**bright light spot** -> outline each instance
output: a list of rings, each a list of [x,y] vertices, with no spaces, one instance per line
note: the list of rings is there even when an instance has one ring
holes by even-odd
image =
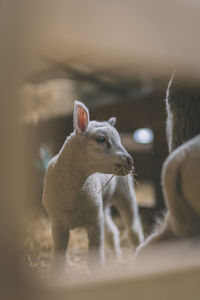
[[[135,131],[133,135],[134,140],[138,143],[144,144],[148,144],[152,142],[154,139],[154,135],[152,130],[148,128],[143,128],[139,129],[135,130]]]

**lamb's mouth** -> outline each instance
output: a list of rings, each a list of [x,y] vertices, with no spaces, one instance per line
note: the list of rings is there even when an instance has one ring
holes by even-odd
[[[117,172],[114,174],[119,175],[124,175],[124,176],[129,174],[130,170],[129,170],[125,167],[117,163],[114,165],[118,168],[114,171]]]

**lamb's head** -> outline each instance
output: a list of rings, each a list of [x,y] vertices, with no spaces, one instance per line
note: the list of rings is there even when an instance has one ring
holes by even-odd
[[[94,121],[90,121],[89,111],[85,105],[79,101],[75,101],[74,110],[74,137],[78,142],[80,154],[83,158],[85,164],[91,173],[97,172],[110,174],[123,175],[127,175],[133,168],[133,159],[128,153],[122,145],[118,131],[114,127],[117,118],[112,117],[108,121],[100,122]]]

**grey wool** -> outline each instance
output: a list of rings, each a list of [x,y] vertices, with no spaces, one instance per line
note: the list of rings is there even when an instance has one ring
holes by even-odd
[[[142,253],[150,246],[162,242],[178,240],[199,240],[200,236],[200,196],[199,192],[200,176],[200,89],[196,84],[186,83],[177,79],[172,77],[169,84],[166,97],[167,119],[167,130],[168,144],[170,153],[163,165],[162,174],[162,184],[164,197],[168,211],[164,220],[159,229],[154,232],[137,250],[138,254]]]

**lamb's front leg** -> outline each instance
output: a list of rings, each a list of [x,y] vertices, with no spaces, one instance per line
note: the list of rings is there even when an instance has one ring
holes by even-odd
[[[61,273],[64,270],[66,262],[65,260],[66,252],[69,240],[69,229],[65,227],[60,222],[53,220],[52,223],[52,230],[53,244],[53,248],[52,267],[52,271]]]
[[[87,230],[89,242],[88,261],[89,267],[93,269],[96,266],[104,267],[104,225],[103,212],[95,221],[94,223],[87,226]]]

